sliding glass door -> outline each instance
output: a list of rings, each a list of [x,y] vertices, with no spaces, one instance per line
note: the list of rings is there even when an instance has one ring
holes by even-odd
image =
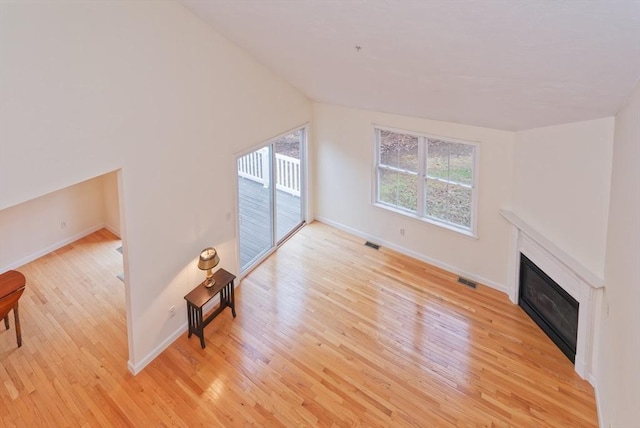
[[[300,130],[280,138],[273,143],[275,164],[276,186],[275,196],[276,204],[276,238],[279,242],[300,226],[303,220],[302,200],[301,193],[302,188],[301,169],[301,138],[304,130]]]
[[[239,232],[241,271],[245,269],[253,261],[273,247],[272,236],[272,222],[273,224],[271,190],[269,184],[271,180],[271,170],[270,166],[271,148],[269,146],[250,153],[238,159]]]
[[[237,162],[238,190],[239,240],[241,273],[245,272],[259,262],[272,249],[281,243],[304,223],[304,171],[305,129],[299,129],[267,143],[264,147],[240,157]]]

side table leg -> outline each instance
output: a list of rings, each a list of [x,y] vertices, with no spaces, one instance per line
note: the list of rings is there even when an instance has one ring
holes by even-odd
[[[234,281],[231,281],[230,285],[229,283],[230,289],[230,305],[232,310],[232,314],[235,319],[236,315],[235,305],[234,286]]]
[[[193,331],[193,321],[192,308],[188,301],[187,303],[187,307],[188,323],[188,337],[189,339],[192,335]]]
[[[196,318],[197,316],[197,332],[199,336],[200,340],[201,348],[205,349],[204,332],[203,319],[202,312],[202,308],[198,308]]]
[[[17,301],[13,309],[16,327],[16,331],[17,343],[18,347],[21,347],[22,343],[21,333],[21,329],[19,317],[18,307],[18,303]]]

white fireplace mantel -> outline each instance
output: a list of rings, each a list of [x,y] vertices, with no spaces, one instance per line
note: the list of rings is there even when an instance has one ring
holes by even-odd
[[[577,348],[575,362],[575,370],[583,378],[594,384],[593,371],[593,362],[596,356],[594,352],[597,344],[596,319],[599,313],[604,286],[604,281],[602,277],[596,274],[560,248],[513,212],[501,209],[500,214],[512,224],[511,241],[508,269],[508,282],[507,286],[509,297],[514,304],[518,304],[519,284],[520,253],[524,254],[556,282],[579,303]]]

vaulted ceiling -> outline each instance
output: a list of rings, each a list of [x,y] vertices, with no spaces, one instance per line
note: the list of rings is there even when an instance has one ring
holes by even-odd
[[[412,116],[477,125],[506,130],[519,130],[611,116],[623,105],[640,78],[640,0],[491,0],[239,0],[179,0],[221,34],[248,52],[314,101]]]

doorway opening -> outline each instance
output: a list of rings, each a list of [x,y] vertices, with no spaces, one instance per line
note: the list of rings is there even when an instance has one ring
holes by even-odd
[[[107,332],[111,344],[120,351],[117,355],[126,361],[126,352],[130,345],[128,286],[122,273],[126,271],[126,251],[122,251],[124,236],[122,185],[122,170],[116,170],[72,185],[0,210],[0,271],[17,270],[25,274],[27,281],[26,296],[33,295],[39,298],[22,300],[21,304],[22,332],[24,340],[36,340],[41,331],[47,331],[47,339],[51,344],[62,343],[70,337],[90,337],[95,341],[101,332]],[[38,322],[48,318],[55,319],[54,325],[63,325],[67,328],[49,330],[46,325]],[[68,319],[74,320],[72,324],[65,324]],[[126,330],[126,336],[119,334]]]

